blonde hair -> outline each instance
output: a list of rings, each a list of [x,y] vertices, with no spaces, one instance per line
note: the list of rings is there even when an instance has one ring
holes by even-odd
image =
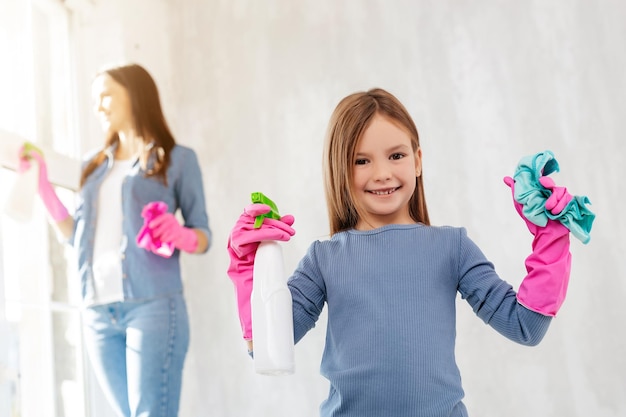
[[[359,141],[375,115],[385,116],[406,130],[410,137],[413,151],[417,153],[420,147],[418,131],[408,111],[397,98],[383,89],[377,88],[364,92],[357,92],[342,99],[335,109],[330,119],[324,146],[324,174],[325,190],[331,235],[355,227],[359,219],[359,209],[351,188],[354,165],[355,150]],[[412,219],[426,225],[430,224],[425,198],[422,175],[417,177],[415,190],[409,202],[409,212]]]

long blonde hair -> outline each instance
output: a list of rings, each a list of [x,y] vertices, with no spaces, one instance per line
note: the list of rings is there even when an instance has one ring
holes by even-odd
[[[416,153],[420,148],[418,132],[414,122],[404,106],[395,96],[379,87],[365,92],[357,92],[342,99],[334,110],[328,125],[324,149],[324,172],[325,190],[331,235],[355,227],[359,219],[359,211],[351,188],[356,146],[375,115],[380,114],[396,122],[410,134],[412,150]],[[430,224],[425,198],[423,183],[423,174],[417,177],[415,190],[409,202],[409,212],[412,219],[426,225]]]

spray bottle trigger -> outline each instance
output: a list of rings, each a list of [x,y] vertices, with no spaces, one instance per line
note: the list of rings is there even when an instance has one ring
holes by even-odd
[[[254,224],[254,228],[260,228],[263,222],[263,218],[270,218],[278,220],[281,218],[279,212],[275,203],[261,192],[253,192],[251,195],[251,199],[252,203],[259,203],[268,205],[271,209],[268,213],[262,214],[256,217]]]

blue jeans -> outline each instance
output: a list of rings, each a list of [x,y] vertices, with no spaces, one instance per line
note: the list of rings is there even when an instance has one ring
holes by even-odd
[[[95,374],[105,394],[120,417],[175,417],[178,413],[181,389],[183,367],[189,344],[189,324],[186,306],[182,293],[172,296],[148,300],[119,302],[86,308],[83,314],[83,318],[86,349]]]

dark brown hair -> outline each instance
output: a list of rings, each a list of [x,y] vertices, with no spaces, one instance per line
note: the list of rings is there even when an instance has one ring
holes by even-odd
[[[359,220],[359,212],[351,189],[355,151],[358,143],[374,116],[378,114],[385,116],[407,131],[410,136],[413,151],[417,153],[420,147],[418,131],[410,115],[397,98],[385,90],[377,88],[364,92],[357,92],[346,97],[339,102],[331,117],[327,132],[324,150],[324,166],[325,190],[331,235],[338,232],[354,228]],[[409,202],[409,212],[412,219],[420,223],[430,225],[425,198],[422,175],[416,178],[415,190]]]
[[[170,152],[176,143],[163,114],[158,89],[151,75],[141,66],[137,63],[109,68],[98,72],[95,76],[107,75],[116,82],[126,89],[130,100],[136,134],[142,138],[144,142],[143,152],[140,159],[147,176],[157,176],[165,183],[167,183],[166,174],[170,159]],[[119,137],[117,133],[112,133],[107,136],[103,147],[92,160],[85,165],[81,175],[80,186],[82,187],[88,177],[97,167],[103,163],[106,157],[106,149],[119,143]],[[149,170],[147,164],[150,159],[151,165]]]

